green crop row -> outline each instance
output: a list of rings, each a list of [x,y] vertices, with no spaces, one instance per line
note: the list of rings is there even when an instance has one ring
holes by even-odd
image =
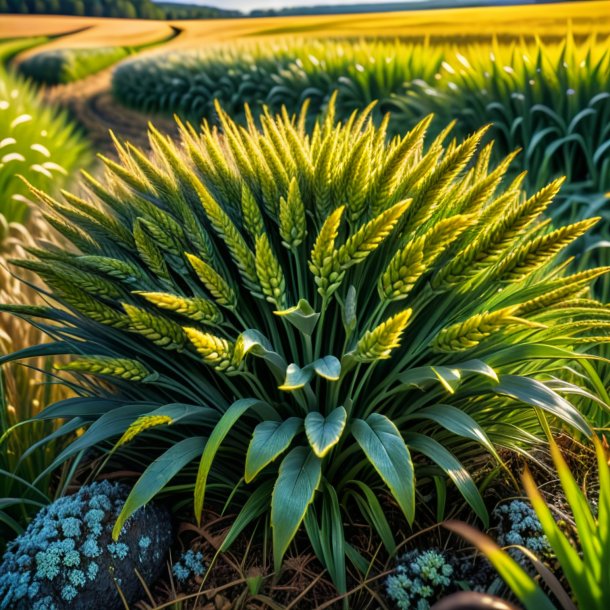
[[[122,103],[149,111],[176,113],[192,121],[214,117],[213,100],[218,99],[233,117],[242,115],[246,102],[256,113],[264,104],[277,111],[284,105],[293,112],[308,98],[314,111],[323,109],[334,92],[338,92],[337,113],[341,119],[375,101],[377,120],[387,111],[391,111],[390,132],[402,133],[431,111],[440,117],[439,126],[455,118],[459,134],[464,136],[489,122],[494,124],[490,133],[496,140],[497,159],[520,147],[523,151],[515,167],[529,171],[528,186],[539,187],[558,175],[567,175],[572,191],[598,194],[610,189],[610,62],[606,46],[594,38],[579,46],[568,37],[563,44],[549,46],[520,44],[484,46],[472,45],[459,50],[453,45],[410,44],[382,42],[316,42],[244,49],[218,49],[206,52],[178,52],[125,62],[114,71],[113,82],[114,94]],[[565,206],[580,205],[577,197],[569,199]]]
[[[76,81],[96,73],[128,56],[129,52],[125,47],[102,47],[100,48],[77,48],[55,49],[32,55],[19,64],[19,69],[21,73],[37,82],[49,85],[63,84]]]

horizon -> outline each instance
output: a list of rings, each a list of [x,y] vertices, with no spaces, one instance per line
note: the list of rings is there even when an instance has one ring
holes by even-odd
[[[229,10],[239,10],[245,13],[248,13],[253,10],[278,9],[309,6],[331,6],[340,5],[377,4],[383,5],[392,4],[402,4],[406,2],[424,2],[428,0],[199,0],[198,0],[152,0],[155,2],[166,2],[174,4],[190,4],[217,8]],[[460,3],[454,0],[456,4]]]

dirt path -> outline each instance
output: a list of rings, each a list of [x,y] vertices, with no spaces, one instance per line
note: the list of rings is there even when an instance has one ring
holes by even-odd
[[[111,129],[120,140],[126,140],[143,149],[149,149],[147,137],[147,124],[151,120],[159,130],[172,136],[177,136],[177,129],[173,119],[163,116],[148,114],[124,107],[113,98],[111,90],[111,68],[80,81],[47,89],[45,96],[47,100],[65,107],[79,124],[84,127],[95,151],[107,155],[114,156],[114,149],[109,133]]]

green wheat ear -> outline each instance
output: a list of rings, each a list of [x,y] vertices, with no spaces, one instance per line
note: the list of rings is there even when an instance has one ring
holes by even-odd
[[[449,140],[451,125],[427,143],[428,118],[402,137],[390,138],[373,124],[371,107],[338,123],[333,102],[307,133],[304,117],[274,116],[263,109],[259,124],[247,110],[243,127],[218,108],[219,127],[180,125],[181,142],[174,142],[150,128],[150,155],[121,144],[101,183],[86,177],[91,198],[56,201],[39,192],[44,212],[70,243],[67,247],[44,244],[30,250],[23,269],[46,280],[45,308],[22,306],[9,309],[27,318],[41,315],[52,342],[21,352],[26,357],[79,351],[65,368],[80,398],[53,406],[52,414],[76,418],[70,425],[91,427],[78,438],[78,450],[99,443],[100,451],[115,443],[116,458],[128,462],[136,455],[142,474],[122,511],[115,534],[135,510],[164,489],[194,491],[194,515],[199,522],[209,503],[238,515],[226,537],[228,547],[252,518],[271,525],[276,568],[302,526],[333,581],[345,594],[348,582],[343,565],[350,555],[344,522],[363,522],[392,554],[397,544],[377,498],[396,503],[408,523],[414,522],[417,500],[432,471],[444,490],[443,476],[451,480],[478,519],[487,522],[486,506],[469,469],[488,457],[502,463],[497,446],[523,453],[544,430],[539,409],[550,419],[588,436],[591,428],[570,397],[596,404],[592,389],[580,386],[590,343],[609,340],[610,309],[591,298],[590,283],[608,268],[568,274],[565,249],[595,221],[551,228],[542,215],[560,186],[558,181],[528,198],[521,189],[522,176],[505,185],[509,159],[490,170],[491,146],[479,150],[482,130],[463,142]],[[153,455],[137,449],[154,445]]]

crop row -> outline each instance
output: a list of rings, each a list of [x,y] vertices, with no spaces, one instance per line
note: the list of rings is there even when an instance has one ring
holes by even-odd
[[[594,38],[577,47],[569,37],[560,45],[492,45],[472,45],[459,50],[453,45],[406,44],[398,42],[313,42],[305,44],[278,44],[274,46],[175,52],[131,60],[118,66],[113,75],[113,92],[122,103],[148,111],[175,113],[194,122],[214,116],[214,99],[218,99],[233,117],[243,116],[245,103],[256,112],[265,104],[276,112],[283,106],[295,112],[307,98],[314,113],[324,109],[334,92],[338,93],[337,113],[340,119],[376,101],[376,119],[391,110],[390,131],[402,134],[423,116],[433,112],[440,118],[436,123],[439,127],[456,118],[460,135],[465,135],[487,123],[494,123],[492,132],[499,157],[521,147],[521,166],[530,172],[531,187],[540,186],[557,174],[568,175],[569,182],[596,194],[610,188],[610,61],[605,45]]]

